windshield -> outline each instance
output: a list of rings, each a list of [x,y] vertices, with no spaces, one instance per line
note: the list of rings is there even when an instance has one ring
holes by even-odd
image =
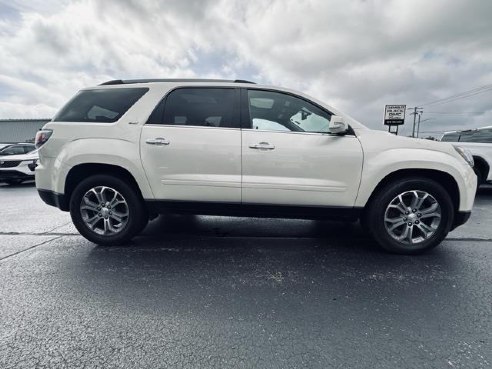
[[[17,155],[25,154],[30,152],[34,150],[36,146],[32,145],[10,145],[0,149],[0,156]]]

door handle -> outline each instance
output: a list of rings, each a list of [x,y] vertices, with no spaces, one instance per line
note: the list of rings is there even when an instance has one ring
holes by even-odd
[[[275,148],[275,146],[270,144],[267,142],[259,142],[261,143],[250,145],[249,144],[249,148],[253,149],[264,150],[274,150]]]
[[[164,138],[159,137],[157,138],[151,139],[147,139],[145,142],[148,144],[152,145],[156,145],[160,146],[165,145],[169,145],[170,143],[170,141]]]

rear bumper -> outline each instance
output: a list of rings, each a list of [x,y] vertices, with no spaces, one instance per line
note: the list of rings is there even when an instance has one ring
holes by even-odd
[[[68,202],[64,194],[60,194],[49,190],[38,189],[38,193],[42,200],[47,204],[58,208],[63,211],[68,211],[69,209]]]
[[[466,223],[469,219],[471,215],[471,211],[460,211],[455,214],[454,222],[452,228],[453,229],[457,228],[457,227],[462,225]]]

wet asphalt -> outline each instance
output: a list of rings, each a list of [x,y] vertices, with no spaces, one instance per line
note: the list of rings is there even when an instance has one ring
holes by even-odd
[[[451,233],[441,246],[422,256],[400,256],[383,253],[363,235],[358,225],[318,221],[188,216],[162,216],[153,221],[131,245],[101,248],[83,239],[71,224],[69,215],[43,204],[31,183],[13,187],[0,186],[0,368],[475,368],[492,368],[492,186],[479,191],[472,217],[467,224]]]

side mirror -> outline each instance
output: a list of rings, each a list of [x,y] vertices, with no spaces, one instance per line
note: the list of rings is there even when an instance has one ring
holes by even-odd
[[[329,133],[334,134],[343,134],[347,132],[348,128],[349,128],[347,123],[345,122],[343,117],[334,115],[331,118],[328,129]]]

